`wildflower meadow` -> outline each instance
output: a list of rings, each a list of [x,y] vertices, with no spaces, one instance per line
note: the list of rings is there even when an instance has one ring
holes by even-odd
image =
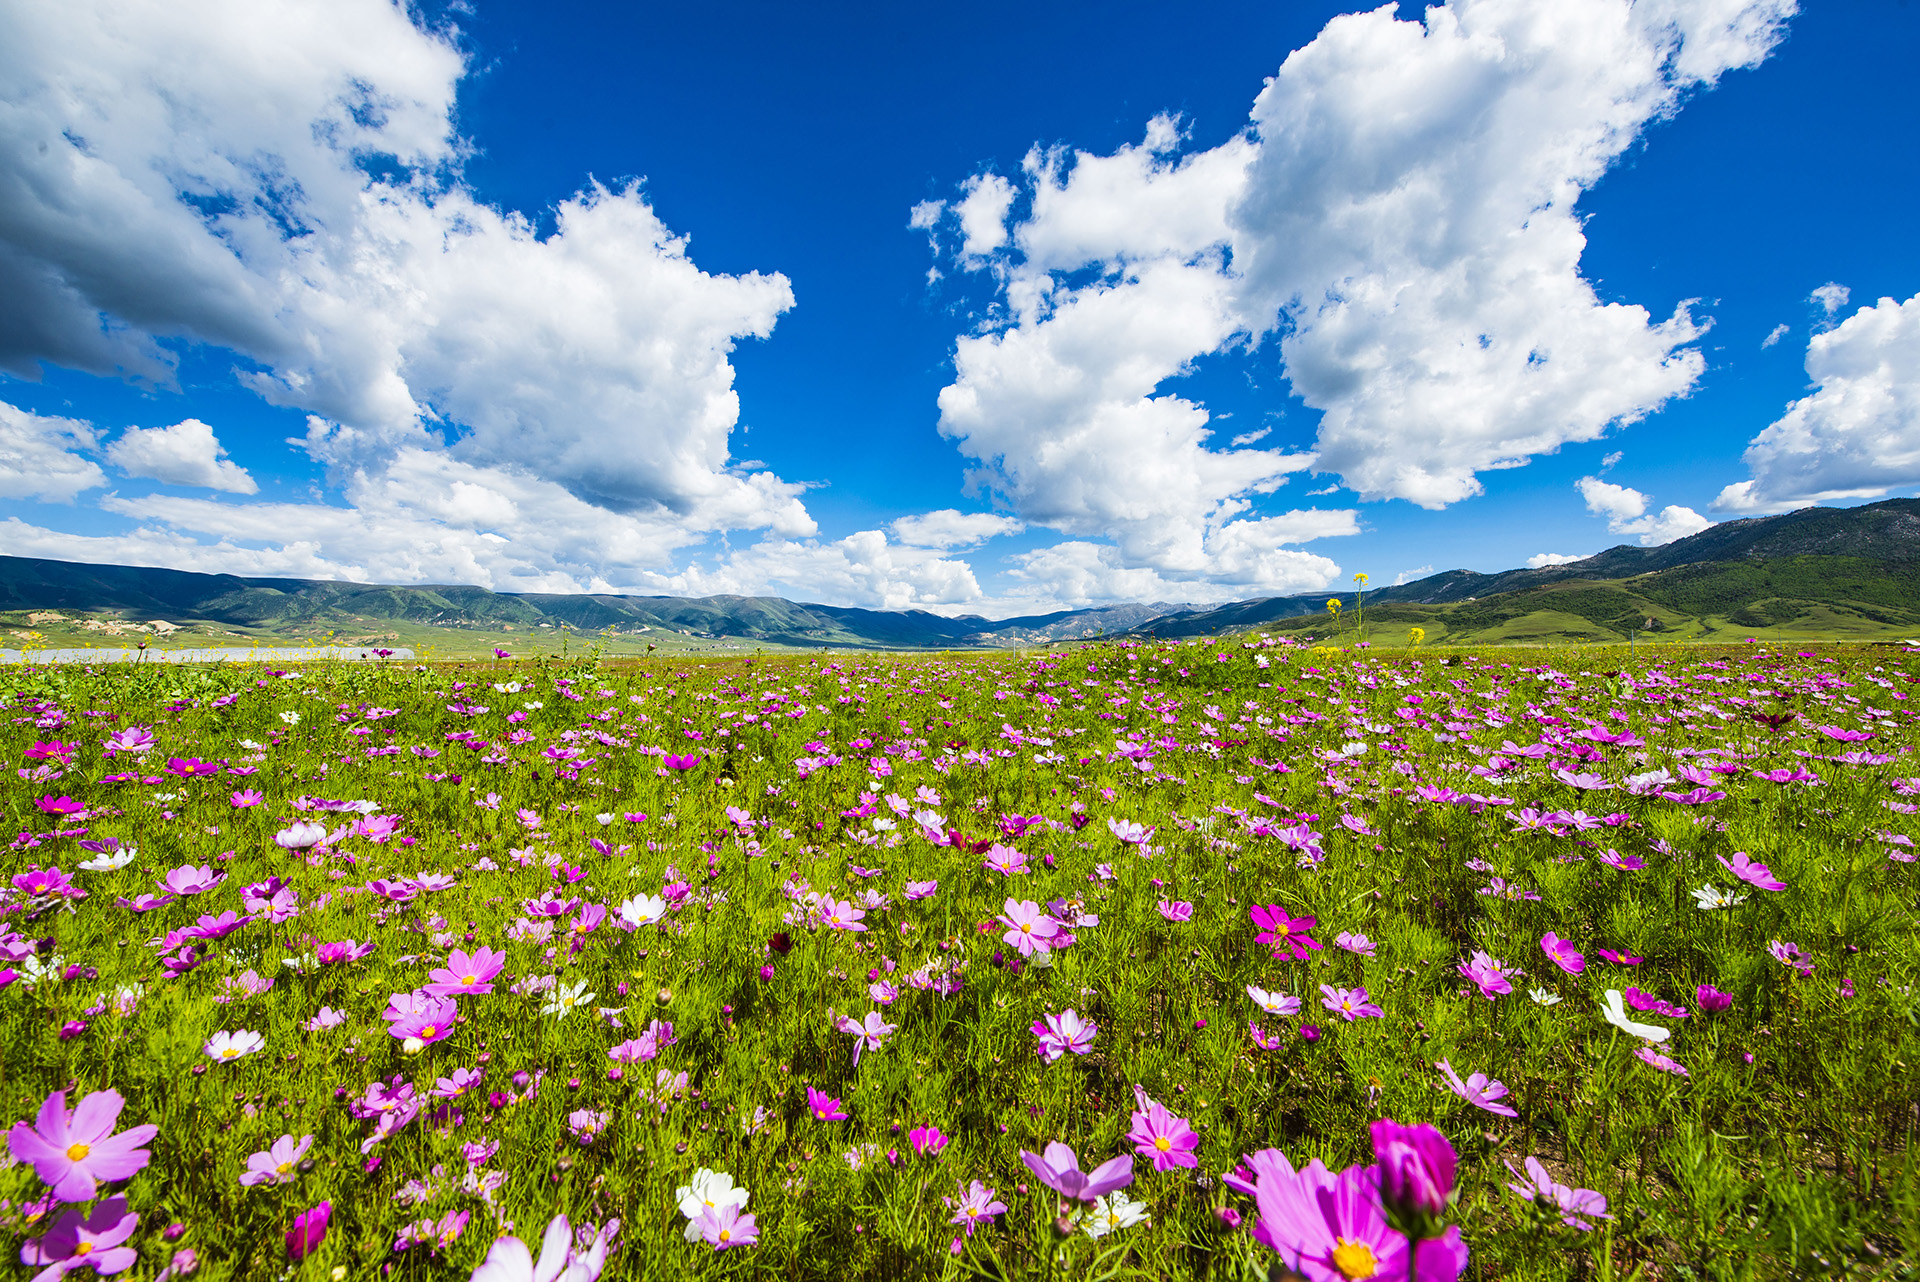
[[[679,1277],[1517,1279],[1911,1277],[1920,1258],[1920,1015],[1914,862],[1920,805],[1915,650],[1896,647],[1439,652],[1229,639],[974,655],[777,655],[705,665],[578,656],[446,664],[11,669],[2,677],[8,850],[0,888],[0,1248],[14,1277],[570,1279]]]

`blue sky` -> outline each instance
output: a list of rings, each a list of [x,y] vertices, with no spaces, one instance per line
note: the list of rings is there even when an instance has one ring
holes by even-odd
[[[1430,11],[1303,5],[984,5],[958,15],[880,7],[470,4],[403,13],[380,0],[335,3],[11,3],[0,69],[0,290],[15,302],[0,329],[0,553],[260,574],[688,594],[731,592],[999,614],[1127,600],[1222,601],[1463,567],[1488,570],[1679,536],[1731,517],[1909,493],[1920,483],[1920,256],[1912,232],[1920,16],[1905,2],[1794,7],[1786,0],[1458,0]]]

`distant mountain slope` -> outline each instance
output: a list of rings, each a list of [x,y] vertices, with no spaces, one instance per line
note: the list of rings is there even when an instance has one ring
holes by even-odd
[[[1448,571],[1403,585],[1382,587],[1365,594],[1369,615],[1390,604],[1437,605],[1481,600],[1510,593],[1533,591],[1578,580],[1613,581],[1695,565],[1761,564],[1805,558],[1836,558],[1856,563],[1840,571],[1858,585],[1861,564],[1896,566],[1920,564],[1920,499],[1893,499],[1856,508],[1810,508],[1777,516],[1734,520],[1654,549],[1620,545],[1580,561],[1538,569],[1517,569],[1488,574],[1465,570]],[[1338,597],[1350,625],[1356,598],[1350,591],[1251,600],[1155,620],[1137,630],[1159,636],[1201,636],[1323,613],[1329,597]],[[1724,604],[1744,591],[1750,601],[1777,594],[1761,580],[1720,570],[1694,579]],[[1807,600],[1831,600],[1838,586],[1817,581],[1794,588]],[[1876,569],[1866,579],[1885,577]]]
[[[732,596],[684,598],[606,594],[507,594],[467,585],[389,586],[303,579],[249,578],[163,569],[86,564],[0,556],[0,610],[116,611],[177,621],[202,620],[261,629],[338,623],[356,628],[391,621],[452,628],[566,625],[588,632],[656,629],[798,646],[963,647],[1025,644],[1122,632],[1186,606],[1132,604],[994,620],[975,615],[948,617],[922,610],[886,611],[797,603],[780,598]]]

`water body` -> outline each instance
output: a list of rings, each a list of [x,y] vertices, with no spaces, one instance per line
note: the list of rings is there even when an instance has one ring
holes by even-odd
[[[150,646],[145,651],[135,648],[84,648],[32,650],[0,649],[0,663],[48,664],[53,663],[295,663],[329,661],[364,662],[401,662],[415,659],[411,648],[391,648],[383,655],[371,647],[202,647],[165,650]]]

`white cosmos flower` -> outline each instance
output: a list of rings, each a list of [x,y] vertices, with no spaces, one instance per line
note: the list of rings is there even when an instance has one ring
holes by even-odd
[[[690,1185],[676,1188],[675,1195],[679,1211],[689,1222],[685,1231],[685,1240],[692,1242],[700,1239],[699,1219],[706,1211],[728,1206],[743,1208],[749,1203],[749,1191],[742,1187],[735,1187],[731,1175],[701,1167],[692,1175]]]
[[[1633,1036],[1655,1043],[1665,1042],[1671,1035],[1671,1030],[1661,1026],[1639,1023],[1630,1018],[1625,1010],[1622,993],[1616,989],[1608,989],[1605,994],[1603,1017],[1610,1023]]]
[[[614,813],[608,812],[596,814],[595,818],[598,824],[603,827],[611,825],[615,817]]]
[[[1096,1198],[1082,1225],[1089,1237],[1097,1239],[1118,1229],[1151,1221],[1144,1203],[1129,1200],[1124,1191],[1117,1190],[1113,1193]]]
[[[79,870],[101,873],[115,871],[126,866],[138,856],[137,846],[120,846],[112,851],[99,854],[78,864]]]
[[[278,714],[280,720],[288,726],[297,726],[302,718],[297,711],[286,710]]]
[[[1543,1006],[1551,1006],[1559,1003],[1564,999],[1544,987],[1536,987],[1529,991],[1530,998],[1535,1002]]]
[[[575,1007],[591,1003],[597,995],[588,991],[585,981],[578,981],[572,984],[558,986],[550,999],[542,1008],[541,1013],[552,1015],[562,1020]]]
[[[1710,884],[1690,893],[1697,902],[1698,909],[1711,910],[1735,906],[1745,901],[1749,896],[1728,891],[1723,891]]]
[[[663,897],[644,894],[624,901],[619,907],[619,917],[625,922],[636,928],[657,923],[666,916],[667,906]]]
[[[259,1051],[264,1048],[264,1038],[260,1033],[247,1030],[231,1032],[222,1030],[213,1034],[203,1048],[205,1053],[216,1062],[227,1062]]]

